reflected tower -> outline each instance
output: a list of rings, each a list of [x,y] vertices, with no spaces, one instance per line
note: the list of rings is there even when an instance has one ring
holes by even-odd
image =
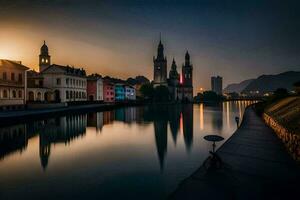
[[[184,140],[186,147],[187,150],[190,151],[193,143],[193,106],[192,104],[188,104],[188,105],[183,106],[182,112],[183,116],[183,132]]]

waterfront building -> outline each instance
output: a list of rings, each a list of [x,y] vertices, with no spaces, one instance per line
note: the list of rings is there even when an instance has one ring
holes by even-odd
[[[160,40],[157,51],[157,58],[153,57],[154,67],[154,73],[153,86],[156,87],[162,85],[167,86],[167,59],[164,55],[164,48],[162,43],[161,40]]]
[[[182,71],[181,76],[177,71],[177,66],[174,58],[171,67],[169,74],[169,78],[167,78],[167,60],[164,54],[164,48],[162,43],[160,39],[157,51],[157,56],[154,60],[154,75],[153,86],[156,87],[160,85],[168,87],[170,95],[170,99],[173,101],[193,101],[193,67],[190,61],[190,56],[187,50],[185,56],[185,61],[182,67]]]
[[[20,107],[23,107],[26,101],[26,72],[29,68],[21,64],[21,62],[0,59],[0,109],[12,109]]]
[[[117,83],[114,88],[115,88],[115,101],[124,101],[125,99],[125,86],[123,84]]]
[[[89,101],[103,101],[103,81],[101,76],[97,74],[92,74],[87,77],[87,96]]]
[[[54,100],[52,89],[44,87],[44,77],[39,73],[33,70],[31,70],[27,72],[27,102],[40,102],[44,101],[49,102]]]
[[[54,100],[57,102],[84,101],[88,100],[87,99],[86,93],[87,81],[86,74],[85,70],[78,68],[68,66],[64,66],[53,64],[48,67],[49,68],[44,69],[41,73],[44,78],[44,86],[50,88],[54,91]]]
[[[86,72],[81,68],[77,68],[68,66],[64,66],[55,64],[51,64],[51,61],[48,47],[45,42],[40,49],[39,62],[39,68],[40,72],[39,76],[43,79],[43,87],[51,89],[52,93],[52,98],[48,92],[44,97],[44,100],[50,101],[60,102],[83,101],[87,101],[87,83]]]
[[[180,83],[179,90],[179,95],[178,95],[180,100],[189,101],[193,101],[193,67],[190,61],[190,56],[188,52],[188,50],[185,55],[185,62],[182,67],[182,79]]]
[[[170,72],[169,73],[168,86],[170,94],[170,98],[173,100],[178,100],[178,85],[179,87],[180,76],[178,72],[177,71],[177,67],[174,57],[173,59]]]
[[[215,76],[211,77],[211,90],[218,94],[218,95],[222,95],[222,77],[218,76],[214,77]]]
[[[124,87],[125,93],[125,100],[136,100],[136,92],[135,88],[129,85],[125,85],[125,89]]]
[[[107,79],[104,79],[103,82],[103,92],[104,102],[114,102],[115,100],[115,87],[113,83]]]

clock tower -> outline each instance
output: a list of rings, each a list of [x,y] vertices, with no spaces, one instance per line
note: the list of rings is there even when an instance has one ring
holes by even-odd
[[[41,72],[51,65],[51,58],[49,54],[48,48],[44,40],[44,43],[41,48],[40,50],[39,61],[39,71]]]

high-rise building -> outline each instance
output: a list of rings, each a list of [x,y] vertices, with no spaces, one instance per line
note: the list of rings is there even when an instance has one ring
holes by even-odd
[[[218,95],[222,95],[222,77],[218,76],[214,77],[215,76],[211,77],[211,90],[218,94]]]
[[[41,72],[43,71],[51,65],[51,58],[49,54],[48,47],[45,42],[44,40],[44,43],[41,48],[40,50],[39,61],[39,71]]]
[[[160,40],[157,51],[157,58],[153,57],[154,67],[154,76],[153,83],[154,87],[161,85],[167,86],[167,60],[165,56],[164,55],[164,48],[162,43],[161,40]]]

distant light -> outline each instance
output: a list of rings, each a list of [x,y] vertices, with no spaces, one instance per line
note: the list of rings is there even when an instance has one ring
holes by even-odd
[[[183,84],[183,78],[181,73],[180,76],[180,84]]]

